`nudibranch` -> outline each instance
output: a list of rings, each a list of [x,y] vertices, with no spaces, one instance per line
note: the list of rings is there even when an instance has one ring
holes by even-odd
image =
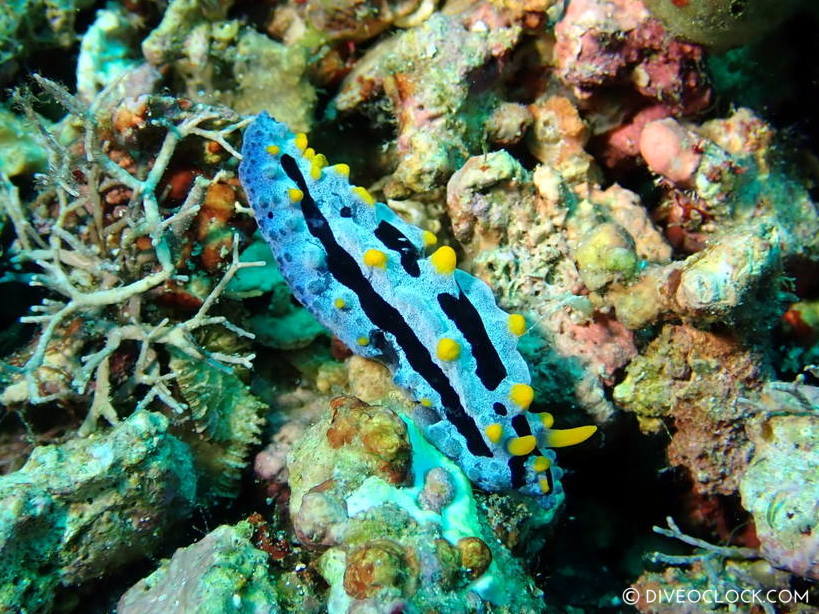
[[[474,483],[489,491],[515,490],[540,497],[543,506],[555,505],[563,496],[553,448],[579,443],[592,435],[596,427],[588,426],[562,430],[554,429],[551,414],[529,412],[534,396],[529,370],[517,348],[518,338],[527,331],[523,316],[502,311],[487,284],[456,267],[456,252],[449,246],[438,246],[434,234],[411,225],[361,187],[350,186],[347,164],[329,165],[325,156],[309,148],[305,134],[294,134],[284,125],[263,112],[249,125],[244,136],[240,178],[260,228],[296,298],[355,353],[382,362],[392,370],[396,383],[409,391],[418,402],[413,417],[433,444],[456,461]]]

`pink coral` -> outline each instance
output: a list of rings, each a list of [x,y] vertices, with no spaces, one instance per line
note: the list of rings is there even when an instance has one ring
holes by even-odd
[[[672,39],[657,19],[652,19],[640,0],[572,0],[563,19],[556,26],[555,57],[558,77],[581,99],[588,99],[600,88],[616,85],[629,87],[641,96],[662,103],[673,115],[692,115],[707,108],[711,100],[711,91],[703,67],[703,52],[700,46]]]
[[[597,142],[600,162],[608,168],[614,168],[631,165],[640,154],[640,142],[643,128],[650,122],[668,117],[670,113],[664,105],[656,104],[642,109],[618,126],[600,136]]]
[[[640,152],[651,170],[655,173],[682,187],[689,187],[702,158],[696,136],[671,118],[649,122],[644,128],[640,136]]]

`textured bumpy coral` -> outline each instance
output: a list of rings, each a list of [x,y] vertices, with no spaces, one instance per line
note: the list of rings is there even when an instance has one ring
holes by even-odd
[[[419,403],[415,418],[430,440],[443,452],[456,460],[472,480],[487,490],[516,490],[541,497],[544,505],[554,505],[561,499],[560,471],[554,464],[554,452],[544,449],[581,442],[594,432],[594,426],[561,431],[552,429],[552,415],[527,412],[534,396],[527,365],[515,346],[527,327],[522,316],[500,310],[487,284],[456,268],[455,251],[444,245],[426,256],[437,241],[434,235],[409,224],[362,188],[349,186],[349,167],[343,164],[328,167],[326,158],[309,148],[304,134],[295,135],[283,124],[263,113],[246,129],[239,174],[262,231],[296,297],[357,354],[382,361],[392,369],[396,382],[411,391]]]

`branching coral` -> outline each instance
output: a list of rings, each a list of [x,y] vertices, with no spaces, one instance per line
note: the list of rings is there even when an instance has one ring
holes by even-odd
[[[217,163],[239,155],[229,141],[234,133],[245,125],[245,120],[230,111],[157,96],[116,104],[104,90],[87,108],[56,83],[35,76],[40,86],[67,109],[79,127],[79,137],[67,147],[40,122],[23,96],[21,100],[30,120],[36,123],[49,152],[49,174],[40,178],[40,195],[30,207],[21,202],[16,188],[5,180],[0,197],[17,234],[17,259],[22,265],[35,264],[39,269],[30,282],[51,292],[23,321],[41,328],[32,348],[17,361],[18,380],[4,391],[2,401],[7,404],[40,404],[90,396],[91,405],[80,433],[91,433],[100,417],[116,424],[118,415],[112,404],[112,359],[134,361],[119,393],[132,392],[139,386],[148,386],[136,408],[159,399],[177,411],[184,409],[169,387],[176,374],[163,369],[157,348],[174,348],[191,358],[228,370],[233,366],[249,367],[253,356],[207,350],[194,338],[208,326],[221,325],[239,337],[253,338],[252,334],[210,311],[237,270],[261,264],[238,261],[238,236],[231,239],[233,258],[219,282],[215,283],[192,315],[164,314],[154,300],[192,279],[184,271],[192,249],[185,231],[202,207],[207,190],[229,178],[227,171],[214,169],[209,179],[200,170],[180,206],[170,206],[167,198],[173,187],[167,180],[178,151],[195,140]],[[85,341],[80,362],[57,365],[63,385],[55,384],[49,348],[71,328]],[[127,141],[145,140],[153,132],[163,133],[158,151],[153,155],[139,155],[145,144],[129,149]],[[128,341],[139,347],[135,357],[123,349]]]

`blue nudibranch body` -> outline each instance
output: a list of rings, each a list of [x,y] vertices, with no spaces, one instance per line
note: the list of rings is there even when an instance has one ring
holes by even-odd
[[[349,185],[347,165],[328,166],[326,158],[309,148],[304,134],[296,135],[264,112],[245,130],[240,177],[261,229],[297,299],[354,352],[385,363],[392,370],[396,383],[412,392],[419,405],[413,417],[433,444],[458,463],[471,480],[486,490],[516,490],[539,497],[544,506],[555,505],[563,495],[553,451],[546,448],[575,444],[593,434],[595,426],[555,431],[550,414],[528,412],[533,396],[528,367],[517,349],[518,337],[526,331],[523,317],[500,310],[487,284],[456,268],[455,252],[446,246],[435,249],[436,237],[406,222],[362,188]]]

